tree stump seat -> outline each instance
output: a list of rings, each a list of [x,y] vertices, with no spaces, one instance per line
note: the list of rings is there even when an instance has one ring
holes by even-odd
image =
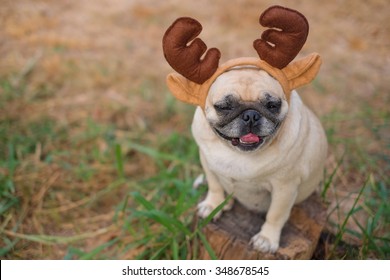
[[[249,244],[251,237],[258,233],[265,220],[265,214],[251,212],[246,209],[236,201],[232,209],[223,213],[221,217],[216,221],[211,222],[203,228],[203,232],[214,251],[218,259],[227,260],[236,259],[253,260],[284,259],[306,260],[312,257],[317,244],[326,221],[326,208],[322,202],[318,194],[315,193],[303,202],[294,206],[289,219],[282,231],[279,250],[274,254],[258,252],[252,248]],[[210,259],[210,256],[204,246],[200,246],[199,253],[199,259]]]

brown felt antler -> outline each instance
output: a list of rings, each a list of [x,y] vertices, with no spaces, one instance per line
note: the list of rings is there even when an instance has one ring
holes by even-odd
[[[266,30],[262,33],[261,38],[254,41],[253,45],[261,59],[273,66],[277,68],[282,69],[288,65],[296,56],[304,45],[308,34],[309,26],[305,17],[297,11],[287,8],[279,6],[272,6],[263,12],[260,17],[259,21],[262,26],[272,28]]]
[[[167,30],[163,38],[163,47],[164,55],[171,67],[188,79],[198,84],[202,84],[212,76],[218,68],[219,60],[221,55],[219,50],[215,48],[212,48],[208,50],[203,59],[200,58],[207,51],[207,45],[199,38],[195,38],[202,32],[202,27],[200,23],[192,18],[183,17],[176,20]],[[191,40],[193,42],[188,45]]]
[[[163,49],[166,60],[178,73],[170,73],[167,77],[167,84],[170,90],[177,99],[187,103],[197,105],[205,110],[208,105],[206,101],[210,87],[217,78],[227,71],[240,66],[252,66],[265,71],[279,82],[283,89],[287,101],[289,102],[292,90],[309,83],[314,79],[318,72],[321,64],[321,59],[319,55],[314,53],[298,60],[292,61],[301,49],[306,40],[308,33],[308,23],[305,17],[297,11],[279,6],[274,6],[267,9],[260,17],[260,25],[271,28],[262,33],[261,39],[254,40],[254,47],[261,58],[242,57],[230,60],[219,66],[220,53],[218,49],[212,48],[207,51],[207,46],[201,39],[196,38],[202,30],[201,24],[194,19],[186,17],[177,19],[168,29],[163,38]]]

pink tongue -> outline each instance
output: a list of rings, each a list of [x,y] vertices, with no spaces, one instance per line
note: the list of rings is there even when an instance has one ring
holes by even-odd
[[[248,143],[258,143],[260,140],[259,136],[256,135],[252,133],[250,133],[241,137],[240,138],[241,142]]]

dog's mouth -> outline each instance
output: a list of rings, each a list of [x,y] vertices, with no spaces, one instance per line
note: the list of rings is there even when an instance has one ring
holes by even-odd
[[[251,133],[249,133],[240,137],[236,138],[227,136],[220,132],[219,130],[215,129],[215,130],[219,136],[230,142],[234,146],[239,148],[242,150],[247,151],[251,151],[257,149],[264,141],[264,137]]]

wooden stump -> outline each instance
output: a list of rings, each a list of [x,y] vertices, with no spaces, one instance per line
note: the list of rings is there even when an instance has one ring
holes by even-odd
[[[265,214],[254,213],[247,210],[236,201],[232,210],[225,212],[218,221],[210,223],[202,230],[214,251],[218,259],[226,260],[237,259],[255,260],[274,259],[290,259],[303,260],[311,258],[317,245],[322,230],[326,221],[326,209],[318,194],[314,194],[305,201],[293,207],[290,217],[283,229],[281,236],[280,247],[275,254],[264,253],[256,251],[249,246],[250,238],[259,232],[265,218]],[[199,253],[199,259],[211,259],[205,248],[201,245]]]

